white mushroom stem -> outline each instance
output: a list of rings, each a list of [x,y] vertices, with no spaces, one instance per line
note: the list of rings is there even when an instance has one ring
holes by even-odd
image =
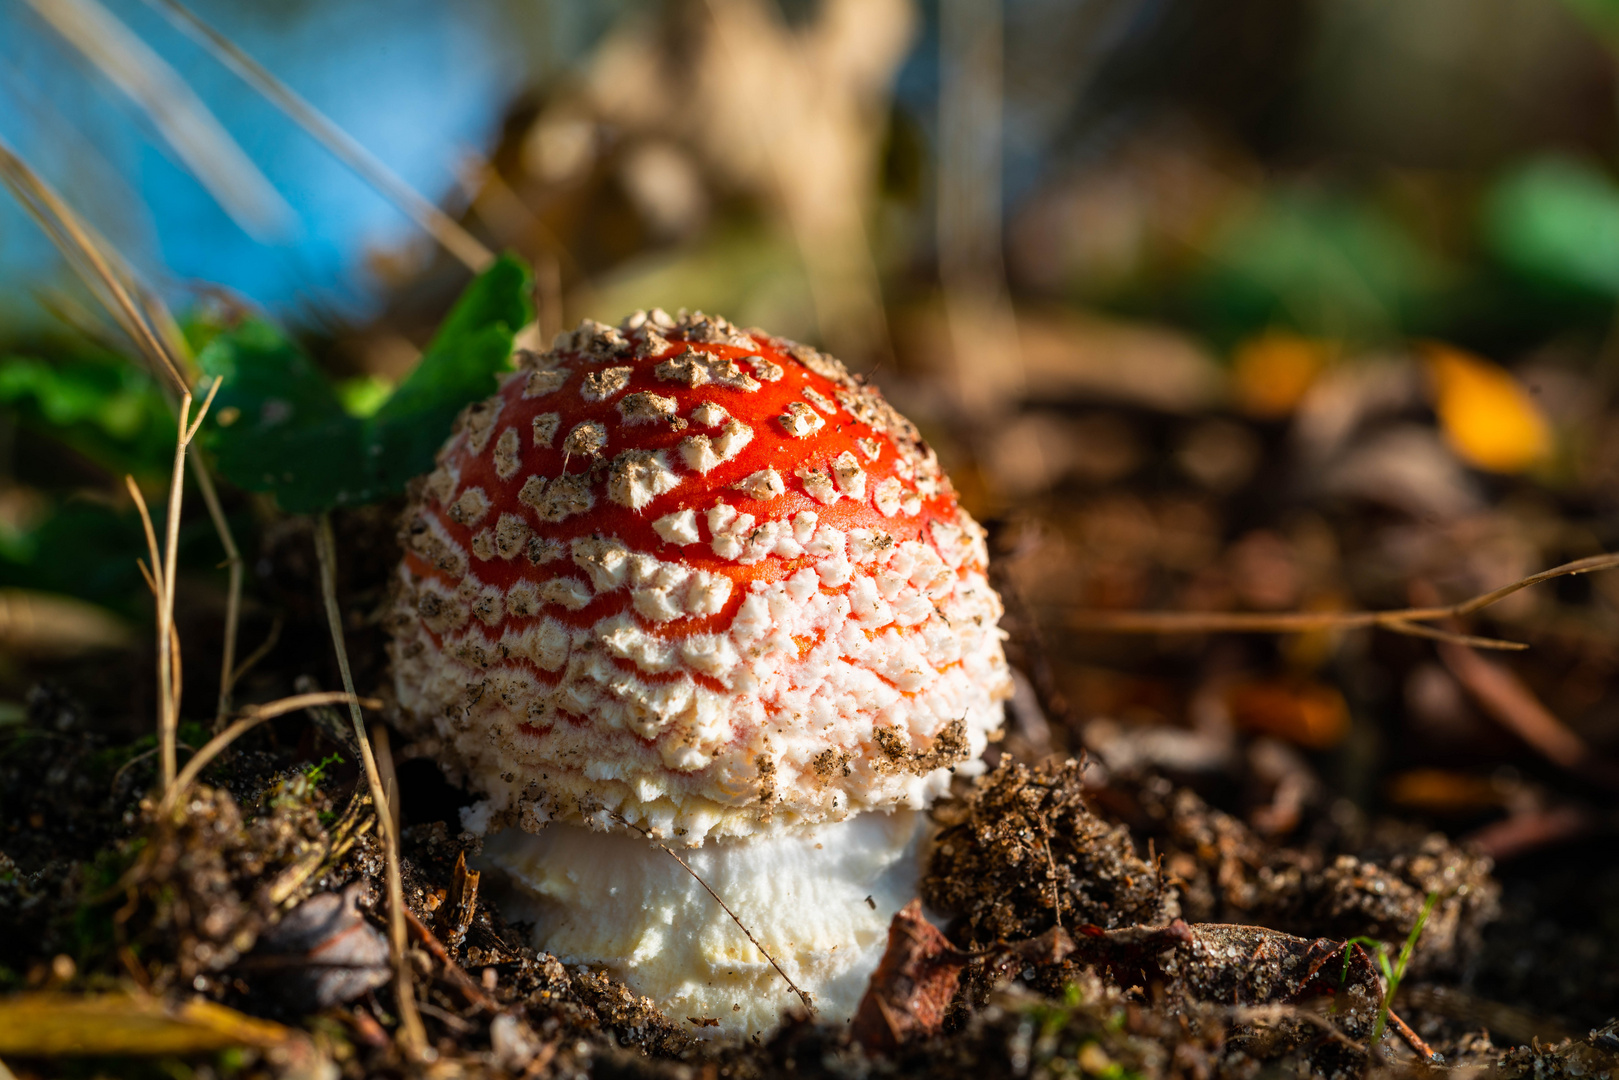
[[[606,971],[648,997],[697,1036],[768,1034],[799,1001],[781,976],[707,891],[668,852],[638,836],[555,823],[536,834],[508,829],[487,841],[483,860],[507,875],[512,894],[502,909],[534,924],[534,943],[567,964],[584,964]],[[886,945],[887,929],[894,914],[915,895],[924,813],[905,809],[870,813],[789,833],[709,842],[681,853],[691,870],[719,895],[796,984],[813,995],[820,1021],[841,1024],[849,1022]],[[712,1018],[719,1026],[694,1024]]]

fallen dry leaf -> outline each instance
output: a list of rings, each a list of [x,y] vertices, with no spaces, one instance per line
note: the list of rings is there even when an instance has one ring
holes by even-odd
[[[971,956],[954,948],[940,931],[922,916],[920,900],[913,900],[892,919],[887,948],[858,1007],[851,1029],[852,1038],[871,1052],[892,1051],[912,1037],[936,1034]]]
[[[289,1078],[325,1078],[333,1073],[332,1067],[304,1033],[270,1021],[259,1019],[202,999],[175,1002],[153,997],[116,994],[76,995],[54,992],[35,992],[0,999],[0,1054],[34,1057],[136,1055],[189,1055],[243,1047],[259,1050]]]
[[[1447,442],[1457,454],[1474,467],[1502,473],[1522,472],[1546,457],[1552,443],[1548,424],[1525,388],[1509,371],[1487,360],[1444,344],[1431,342],[1423,348],[1435,392],[1435,408]]]

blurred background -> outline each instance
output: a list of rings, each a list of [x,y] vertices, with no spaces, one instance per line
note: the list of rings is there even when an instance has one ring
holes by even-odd
[[[1619,745],[1619,574],[1564,579],[1503,601],[1468,628],[1532,645],[1526,654],[1491,653],[1368,631],[1241,637],[1101,634],[1096,610],[1332,611],[1457,601],[1563,561],[1619,548],[1619,4],[1611,0],[507,0],[207,3],[193,9],[487,245],[534,263],[539,341],[586,316],[614,322],[636,307],[699,308],[826,347],[872,378],[933,440],[971,511],[990,526],[1021,685],[1007,747],[1028,755],[1089,748],[1101,768],[1199,778],[1268,835],[1286,835],[1328,798],[1463,833],[1504,863],[1573,843],[1614,845],[1614,757]],[[403,375],[471,272],[150,0],[0,0],[0,135],[64,193],[182,319],[260,310],[299,332],[357,409]],[[7,202],[0,220],[0,684],[14,716],[41,661],[130,639],[149,617],[124,473],[162,490],[174,429],[155,387],[27,216]],[[247,645],[278,617],[276,516],[264,502],[228,497],[251,559]],[[191,611],[217,613],[221,557],[201,514],[187,525]],[[1573,951],[1613,947],[1619,906],[1592,900]]]

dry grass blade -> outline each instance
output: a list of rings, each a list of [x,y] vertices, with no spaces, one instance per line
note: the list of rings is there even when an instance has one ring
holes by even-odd
[[[177,571],[177,559],[179,520],[182,500],[186,441],[184,437],[192,401],[190,393],[182,394],[179,418],[181,437],[177,438],[165,532],[164,562],[161,572],[154,571],[160,590],[157,606],[158,672],[160,694],[159,735],[163,789],[166,793],[174,785],[177,763],[175,743],[178,727],[179,697],[174,677],[176,651],[173,636],[174,575]]]
[[[142,572],[155,597],[161,594],[161,588],[155,569],[160,566],[159,551],[155,531],[149,511],[143,495],[132,476],[126,476],[126,486],[137,508],[144,529],[149,551],[151,570],[146,563],[138,561]]]
[[[165,812],[172,808],[184,792],[193,784],[203,768],[239,737],[261,723],[300,709],[343,702],[374,711],[382,708],[382,701],[370,698],[358,698],[346,692],[321,692],[292,696],[262,705],[251,706],[243,710],[242,717],[227,727],[196,752],[179,774],[175,783],[165,794],[162,806]]]
[[[220,684],[215,723],[221,723],[230,710],[233,690],[240,673],[236,666],[236,654],[244,576],[244,563],[231,531],[210,472],[201,460],[194,465],[194,474],[207,511],[225,551],[228,576],[225,622],[222,646]]]
[[[278,615],[273,620],[264,640],[246,657],[239,664],[231,674],[229,681],[232,686],[239,681],[271,652],[279,641],[284,624],[282,619]]]
[[[792,993],[796,995],[812,1015],[816,1012],[812,996],[797,986],[779,963],[711,886],[675,851],[655,838],[651,832],[630,822],[619,813],[609,815],[618,823],[641,834],[647,841],[663,850],[681,866],[710,896],[742,931],[749,941],[780,975]]]
[[[177,361],[154,330],[131,293],[121,262],[101,238],[0,138],[0,179],[101,301],[160,377],[167,377],[178,392],[186,393],[190,387]]]
[[[1067,624],[1072,630],[1120,633],[1196,634],[1226,632],[1253,633],[1296,633],[1375,626],[1395,632],[1471,646],[1516,651],[1528,647],[1520,643],[1471,636],[1416,624],[1439,620],[1463,618],[1531,586],[1561,577],[1619,568],[1619,553],[1607,553],[1565,563],[1454,605],[1377,611],[1265,613],[1221,612],[1076,611],[1068,613]]]
[[[172,471],[164,543],[161,558],[149,508],[132,477],[126,477],[126,484],[140,514],[152,562],[150,573],[143,570],[157,598],[157,611],[159,702],[159,739],[163,788],[166,794],[174,785],[177,765],[176,744],[181,686],[179,641],[173,615],[175,582],[179,541],[179,522],[183,496],[186,453],[222,382],[217,378],[193,420],[191,413],[192,398],[189,393],[182,395],[179,413],[179,428]]]
[[[1560,577],[1576,575],[1619,567],[1619,553],[1604,553],[1567,563],[1538,573],[1455,606],[1454,617],[1463,617],[1495,603],[1525,588]]]
[[[1378,625],[1391,632],[1451,644],[1496,651],[1525,651],[1529,646],[1524,643],[1466,634],[1402,620],[1389,620]]]
[[[227,38],[175,0],[146,0],[150,5],[170,19],[178,28],[214,54],[217,59],[318,140],[331,153],[380,192],[472,271],[479,272],[495,259],[492,252],[445,213],[411,187],[365,147]]]
[[[35,12],[144,111],[185,165],[235,221],[261,240],[283,230],[296,216],[267,179],[186,82],[163,59],[96,0],[26,0]]]
[[[183,338],[172,318],[157,300],[141,289],[118,254],[87,226],[54,191],[0,140],[0,177],[136,345],[160,380],[166,377],[183,396],[188,390]],[[209,473],[199,467],[197,474],[199,488],[226,555],[230,577],[227,605],[219,716],[228,710],[230,688],[234,683],[233,667],[243,578],[242,561]],[[155,572],[158,562],[148,516],[146,521]],[[207,409],[206,404],[184,441],[194,437]],[[132,485],[132,492],[144,512],[144,502]],[[217,379],[208,400],[220,385]]]
[[[406,921],[397,833],[378,767],[359,707],[347,654],[341,613],[335,592],[336,548],[329,515],[323,513],[316,519],[315,540],[323,599],[345,691],[350,695],[350,716],[384,845],[389,911],[390,946],[395,972],[396,999],[400,1016],[400,1047],[409,1059],[419,1060],[427,1046],[426,1035],[417,1007],[406,949]]]

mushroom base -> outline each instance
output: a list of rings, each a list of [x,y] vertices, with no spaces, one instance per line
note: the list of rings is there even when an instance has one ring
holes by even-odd
[[[534,943],[563,962],[603,969],[658,1005],[698,1037],[764,1035],[777,1028],[787,1009],[802,1006],[776,970],[707,892],[669,853],[637,836],[554,823],[536,834],[508,829],[487,841],[482,859],[507,877],[510,889],[502,910],[534,924]],[[904,810],[870,812],[785,835],[714,841],[680,855],[724,901],[797,985],[813,995],[819,1020],[842,1024],[851,1019],[885,947],[892,916],[917,893],[918,853],[927,815]]]

